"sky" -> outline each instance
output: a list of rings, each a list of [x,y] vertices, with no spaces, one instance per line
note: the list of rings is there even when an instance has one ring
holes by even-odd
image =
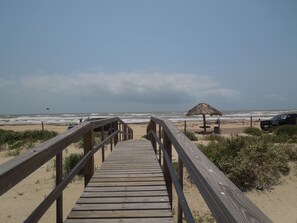
[[[0,0],[0,114],[45,113],[48,107],[52,113],[77,112],[125,112],[186,111],[198,103],[205,102],[221,110],[241,110],[297,109],[297,0],[189,0],[185,1],[167,0],[83,0],[48,1],[38,0],[17,1],[13,0]]]

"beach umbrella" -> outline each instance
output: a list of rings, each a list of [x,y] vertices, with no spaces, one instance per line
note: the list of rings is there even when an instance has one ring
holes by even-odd
[[[200,103],[194,107],[187,112],[186,116],[201,115],[203,116],[203,124],[204,132],[206,132],[206,124],[205,115],[210,115],[210,116],[214,115],[218,115],[221,116],[222,114],[221,112],[208,104],[204,103]]]

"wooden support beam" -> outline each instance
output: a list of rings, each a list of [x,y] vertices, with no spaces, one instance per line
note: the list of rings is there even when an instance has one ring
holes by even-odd
[[[60,153],[56,155],[56,186],[62,181],[63,177],[63,159],[62,152],[60,152]],[[61,193],[61,194],[56,200],[56,222],[58,223],[62,223],[63,221],[63,193]]]
[[[90,180],[93,175],[94,171],[94,156],[92,156],[89,161],[85,164],[84,169],[84,183],[85,187],[86,187]],[[83,139],[84,143],[84,154],[85,154],[91,150],[93,145],[93,131],[91,130],[85,134]]]
[[[172,180],[170,176],[169,170],[166,164],[165,158],[163,156],[163,159],[164,175],[167,189],[170,203],[170,204],[172,208]],[[170,139],[164,130],[163,131],[163,138],[164,148],[167,152],[170,160],[172,160],[172,145]]]

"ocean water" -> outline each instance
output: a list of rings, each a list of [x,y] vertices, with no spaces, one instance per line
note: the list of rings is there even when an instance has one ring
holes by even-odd
[[[102,113],[98,112],[99,113],[72,113],[50,114],[30,114],[8,115],[0,115],[0,125],[7,125],[40,124],[42,121],[46,124],[51,124],[66,125],[75,123],[79,123],[80,119],[84,120],[88,118],[101,118],[120,117],[124,122],[129,123],[145,123],[149,122],[151,116],[154,116],[163,118],[168,119],[174,122],[183,121],[198,121],[202,120],[202,115],[186,117],[186,112],[109,112],[111,113],[106,112]],[[218,118],[222,121],[234,121],[249,120],[252,115],[253,120],[265,119],[269,119],[278,114],[289,112],[297,112],[297,110],[263,110],[261,111],[257,110],[251,111],[253,110],[241,110],[239,111],[222,111],[223,115],[221,116],[217,116],[207,117],[207,120],[214,121],[218,119]]]

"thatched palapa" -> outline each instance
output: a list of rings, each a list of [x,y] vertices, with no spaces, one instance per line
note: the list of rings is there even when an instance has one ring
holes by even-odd
[[[187,112],[186,116],[201,115],[203,115],[203,124],[204,132],[206,132],[206,126],[205,115],[210,115],[210,116],[214,115],[218,115],[221,116],[222,114],[221,112],[208,104],[204,103],[200,103],[194,107]]]

